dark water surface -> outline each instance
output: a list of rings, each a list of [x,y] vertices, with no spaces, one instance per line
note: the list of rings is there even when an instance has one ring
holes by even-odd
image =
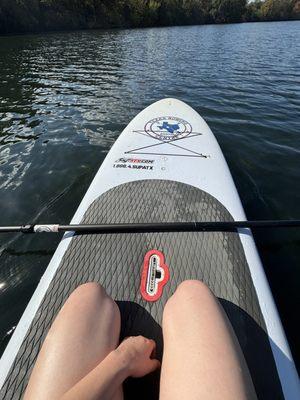
[[[215,134],[225,154],[249,219],[279,219],[300,218],[300,22],[282,22],[128,30],[76,32],[7,37],[0,37],[0,225],[8,225],[32,222],[68,223],[101,163],[120,132],[135,115],[150,103],[165,97],[175,97],[187,102],[205,118]],[[59,241],[57,236],[30,236],[8,235],[0,237],[0,352],[4,348],[51,257]],[[297,326],[298,318],[300,270],[300,229],[262,230],[255,238],[295,359],[299,367],[300,353]]]

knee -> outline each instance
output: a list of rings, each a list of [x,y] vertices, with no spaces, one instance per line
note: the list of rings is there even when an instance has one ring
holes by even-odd
[[[202,282],[198,280],[186,280],[181,283],[177,288],[175,292],[169,299],[166,304],[164,311],[164,318],[167,318],[171,315],[184,313],[190,310],[194,307],[199,307],[199,304],[202,304],[214,298],[213,294],[207,285]]]
[[[101,311],[112,315],[119,321],[120,319],[120,314],[119,309],[117,305],[113,299],[108,295],[103,287],[98,283],[94,282],[90,282],[81,285],[74,290],[68,299],[66,303],[70,307],[75,308],[81,311],[85,311],[85,312],[94,310],[96,311],[101,309]]]
[[[186,298],[190,298],[192,295],[195,296],[210,296],[213,294],[212,293],[208,286],[203,282],[199,280],[186,280],[179,284],[179,285],[173,296],[177,297],[181,300]]]
[[[99,284],[95,282],[91,282],[83,284],[82,284],[75,289],[71,294],[69,298],[69,300],[74,302],[78,301],[82,302],[84,299],[84,302],[96,302],[100,301],[106,297],[107,295],[104,288]]]

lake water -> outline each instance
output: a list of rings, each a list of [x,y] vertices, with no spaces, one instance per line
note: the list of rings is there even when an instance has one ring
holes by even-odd
[[[229,165],[249,219],[300,219],[300,22],[290,22],[238,24],[228,25],[161,28],[137,30],[120,30],[76,32],[0,37],[0,225],[21,224],[31,222],[68,223],[106,154],[122,130],[135,115],[150,103],[165,97],[174,97],[187,102],[205,118],[219,141]],[[0,236],[0,352],[2,352],[25,307],[37,285],[59,241],[58,236],[23,236],[17,235]],[[297,325],[298,319],[300,269],[300,230],[294,229],[262,230],[254,236],[296,361],[299,367],[300,353]]]

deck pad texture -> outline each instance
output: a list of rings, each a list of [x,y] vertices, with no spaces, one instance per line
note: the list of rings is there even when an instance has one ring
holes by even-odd
[[[43,300],[20,349],[11,371],[0,393],[0,399],[19,399],[24,391],[37,355],[44,338],[53,320],[70,293],[79,285],[86,282],[95,281],[101,283],[109,294],[117,301],[121,311],[122,321],[121,337],[141,334],[154,339],[158,345],[158,355],[161,359],[163,347],[161,325],[163,309],[167,300],[174,292],[179,283],[187,279],[199,279],[205,282],[220,300],[233,326],[245,356],[259,399],[282,399],[281,389],[264,323],[238,232],[189,232],[187,233],[150,233],[74,236],[66,252]],[[195,221],[231,221],[232,217],[220,202],[210,195],[200,189],[178,182],[162,180],[141,180],[127,183],[116,187],[103,194],[90,205],[83,218],[83,223],[125,223]],[[156,302],[151,303],[144,300],[140,293],[141,270],[145,254],[153,248],[162,251],[170,270],[170,279],[164,289],[162,297]],[[137,380],[128,380],[125,384],[125,398],[129,399],[140,398],[153,400],[158,398],[158,387],[159,373]]]

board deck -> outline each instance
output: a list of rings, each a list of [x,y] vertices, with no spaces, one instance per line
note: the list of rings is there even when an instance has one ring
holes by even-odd
[[[242,229],[237,232],[147,233],[111,235],[75,236],[66,234],[57,249],[1,360],[0,367],[0,399],[20,399],[24,391],[40,346],[55,316],[68,296],[79,284],[90,281],[100,282],[111,296],[118,301],[122,317],[122,336],[142,334],[158,341],[160,357],[162,353],[161,320],[164,304],[180,282],[186,279],[202,279],[219,298],[234,328],[246,358],[258,396],[262,399],[286,398],[293,399],[300,393],[297,374],[279,318],[250,230]],[[215,138],[205,121],[189,106],[175,99],[165,99],[150,106],[139,114],[127,127],[113,146],[99,170],[73,218],[72,223],[118,223],[197,221],[228,221],[245,219],[245,215],[227,164]],[[170,279],[164,288],[162,296],[155,302],[145,301],[140,292],[141,269],[145,254],[152,249],[162,250],[170,269]],[[153,399],[158,397],[158,375],[125,384],[127,398],[139,398],[139,390],[146,383],[149,387],[147,397]]]

